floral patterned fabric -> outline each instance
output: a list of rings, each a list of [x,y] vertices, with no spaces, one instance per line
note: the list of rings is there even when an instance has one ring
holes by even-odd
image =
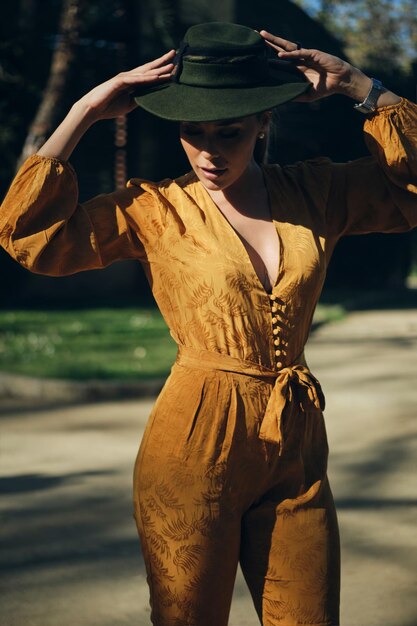
[[[236,568],[239,558],[263,626],[307,624],[338,625],[339,555],[336,517],[326,473],[327,443],[323,419],[324,397],[302,354],[334,245],[342,235],[375,232],[403,232],[417,225],[417,106],[404,99],[399,104],[383,108],[365,122],[365,137],[372,156],[340,165],[322,157],[290,166],[264,165],[263,170],[280,248],[279,274],[271,293],[266,292],[255,271],[243,242],[193,173],[155,183],[132,178],[125,189],[78,204],[77,179],[70,163],[35,155],[27,160],[18,173],[4,201],[0,217],[0,242],[11,255],[30,271],[57,276],[102,267],[120,259],[137,259],[142,263],[158,305],[180,350],[178,357],[150,416],[135,468],[135,514],[146,563],[154,625],[224,626],[227,622]]]

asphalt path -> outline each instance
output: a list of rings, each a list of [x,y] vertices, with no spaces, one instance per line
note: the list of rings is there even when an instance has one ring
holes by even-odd
[[[2,626],[144,626],[150,625],[147,586],[132,512],[131,477],[135,457],[153,399],[81,404],[66,406],[17,399],[1,404],[1,450],[2,526],[1,571],[2,579],[0,619]],[[306,352],[309,365],[322,384],[327,402],[325,414],[331,452],[329,474],[338,510],[342,541],[342,626],[417,626],[417,480],[416,476],[417,424],[417,310],[351,313],[345,320],[319,328],[309,341]],[[247,588],[239,571],[232,606],[229,626],[255,626],[258,622]]]

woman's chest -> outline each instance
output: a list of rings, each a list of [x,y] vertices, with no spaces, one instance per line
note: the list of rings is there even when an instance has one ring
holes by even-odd
[[[231,228],[242,243],[246,254],[252,266],[253,270],[266,291],[271,291],[277,281],[279,272],[281,247],[275,223],[269,218],[262,219],[238,214],[230,211],[226,214],[223,214]],[[242,248],[242,256],[244,252]]]
[[[315,293],[321,289],[326,267],[323,241],[309,224],[302,223],[294,224],[274,219],[270,221],[256,220],[256,225],[249,220],[232,225],[224,215],[206,215],[197,217],[195,212],[188,215],[184,213],[182,219],[172,218],[156,241],[152,249],[148,251],[148,260],[152,276],[153,288],[159,291],[167,290],[186,306],[193,307],[197,301],[202,305],[219,296],[224,296],[243,299],[256,305],[258,299],[263,300],[270,291],[302,299],[310,297],[313,301]]]

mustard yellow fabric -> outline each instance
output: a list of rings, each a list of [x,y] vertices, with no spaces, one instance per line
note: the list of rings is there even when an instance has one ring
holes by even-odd
[[[245,362],[233,372],[214,368],[214,356],[202,361],[206,354],[187,348],[181,350],[167,383],[157,401],[144,435],[135,465],[134,482],[135,516],[141,540],[151,595],[152,623],[158,626],[227,626],[236,571],[239,561],[263,626],[300,625],[330,626],[339,624],[339,541],[336,515],[326,472],[328,448],[323,416],[316,411],[300,411],[294,402],[283,424],[284,447],[281,456],[276,444],[260,439],[259,433],[263,415],[273,389],[273,382],[243,373]]]
[[[76,174],[69,163],[35,155],[24,162],[3,203],[0,218],[0,243],[22,265],[35,272],[57,276],[102,267],[120,259],[137,259],[142,263],[158,305],[179,348],[178,358],[151,414],[137,458],[134,487],[135,513],[150,584],[153,625],[226,626],[236,567],[239,559],[263,626],[338,625],[339,557],[337,523],[327,476],[327,443],[323,418],[324,398],[319,383],[306,364],[303,351],[331,255],[340,236],[372,232],[402,232],[417,226],[417,106],[404,99],[399,104],[384,108],[365,121],[365,138],[372,156],[340,165],[323,157],[285,167],[266,164],[263,168],[281,251],[277,281],[269,295],[262,286],[241,240],[192,172],[178,179],[156,183],[132,178],[126,189],[79,204]]]

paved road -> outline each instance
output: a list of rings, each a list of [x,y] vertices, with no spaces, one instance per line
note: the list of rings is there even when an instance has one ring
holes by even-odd
[[[134,401],[42,407],[27,402],[4,405],[1,416],[1,465],[3,497],[2,599],[1,624],[5,626],[145,626],[149,624],[148,596],[131,507],[131,475],[134,458],[152,401]],[[345,320],[319,329],[308,344],[307,356],[311,369],[321,380],[327,398],[326,418],[331,448],[330,476],[337,503],[342,537],[343,565],[342,626],[417,626],[417,538],[416,527],[417,481],[416,477],[417,359],[417,310],[353,313]],[[258,623],[244,582],[238,574],[229,626],[254,626]]]

